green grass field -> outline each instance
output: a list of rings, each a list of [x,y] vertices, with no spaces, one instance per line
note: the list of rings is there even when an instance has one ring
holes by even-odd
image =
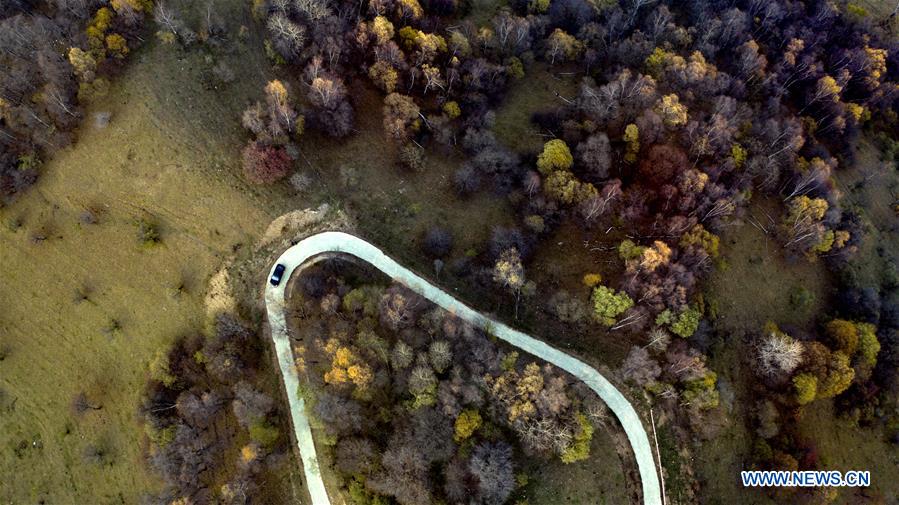
[[[748,211],[749,217],[768,230],[768,234],[748,222],[725,231],[720,238],[723,260],[712,274],[707,284],[707,300],[718,314],[717,326],[728,331],[759,331],[766,321],[805,327],[828,299],[828,275],[822,261],[809,261],[804,258],[790,258],[784,251],[776,234],[781,212],[777,199],[760,200],[752,203]],[[812,296],[811,302],[801,305],[791,304],[791,297],[801,289],[806,289]]]
[[[286,191],[248,188],[239,177],[237,155],[244,138],[235,119],[248,101],[256,97],[268,74],[254,37],[231,50],[213,54],[199,48],[187,52],[152,40],[135,54],[123,74],[115,79],[109,97],[89,108],[76,145],[61,152],[43,166],[41,180],[16,203],[0,211],[0,269],[0,346],[9,350],[0,364],[0,503],[131,503],[158,486],[141,457],[141,432],[136,416],[149,358],[159,348],[181,334],[202,330],[205,324],[203,297],[207,280],[222,261],[242,245],[251,244],[274,216],[288,208]],[[234,83],[218,90],[203,83],[217,59],[227,60],[239,77]],[[142,219],[158,224],[162,244],[147,248],[138,243],[136,221]],[[83,391],[98,409],[77,417],[70,408],[74,395]],[[109,455],[101,466],[82,462],[82,454],[89,445],[102,447]],[[232,3],[230,33],[237,33],[237,22],[252,23],[242,2]],[[111,112],[111,122],[104,130],[94,127],[93,112]],[[97,209],[98,224],[81,224],[80,215],[87,208]],[[47,236],[35,244],[34,234]]]
[[[523,153],[536,153],[540,151],[544,143],[552,138],[550,132],[540,131],[538,126],[531,122],[532,115],[536,112],[549,110],[563,103],[556,93],[569,100],[574,98],[578,91],[579,79],[563,66],[551,66],[544,63],[535,63],[532,68],[528,69],[524,78],[512,82],[508,94],[501,107],[497,110],[496,121],[494,129],[498,139],[513,150]]]

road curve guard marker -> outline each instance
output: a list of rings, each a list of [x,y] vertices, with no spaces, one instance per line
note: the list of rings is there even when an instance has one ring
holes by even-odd
[[[596,370],[585,363],[534,338],[511,328],[470,308],[444,291],[402,266],[365,240],[343,232],[323,232],[306,238],[286,250],[275,263],[286,266],[280,285],[272,286],[266,278],[265,300],[268,319],[288,400],[293,427],[303,463],[304,473],[313,505],[331,505],[322,479],[304,403],[298,392],[299,380],[287,332],[284,310],[285,304],[285,290],[291,275],[306,264],[308,260],[320,255],[342,253],[361,259],[410,289],[463,320],[484,329],[488,327],[493,335],[568,372],[588,385],[608,406],[617,417],[624,430],[633,450],[638,466],[645,505],[662,505],[659,476],[646,431],[637,413],[620,391]]]

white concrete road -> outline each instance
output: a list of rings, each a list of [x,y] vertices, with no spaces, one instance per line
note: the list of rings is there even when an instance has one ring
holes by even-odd
[[[357,237],[341,232],[323,232],[304,239],[284,252],[275,263],[287,267],[278,286],[272,286],[267,280],[265,297],[269,323],[288,399],[292,421],[303,464],[305,477],[313,505],[331,505],[321,476],[311,431],[302,398],[298,394],[299,382],[285,322],[285,288],[291,275],[306,264],[309,259],[327,253],[342,253],[354,256],[370,264],[388,276],[460,318],[476,326],[489,329],[497,337],[570,373],[584,382],[599,395],[617,417],[624,429],[637,460],[645,505],[662,505],[659,476],[645,427],[629,402],[615,387],[596,370],[583,362],[544,343],[475,311],[390,258],[376,247]]]

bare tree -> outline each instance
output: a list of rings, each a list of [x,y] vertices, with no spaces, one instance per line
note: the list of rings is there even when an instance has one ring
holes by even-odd
[[[274,40],[275,45],[281,54],[287,58],[294,56],[300,52],[306,40],[306,31],[303,26],[293,22],[286,16],[282,14],[274,14],[268,20],[267,27]]]
[[[803,347],[801,343],[780,332],[771,332],[758,344],[756,365],[759,371],[763,375],[772,377],[782,375],[789,375],[801,364],[802,360]]]
[[[661,374],[661,368],[657,362],[651,358],[648,351],[644,347],[633,346],[623,363],[621,369],[621,375],[626,381],[631,382],[639,386],[644,387],[656,381]]]
[[[177,11],[163,2],[158,2],[154,10],[154,18],[157,23],[177,36],[179,36],[179,30],[183,28],[183,24]]]

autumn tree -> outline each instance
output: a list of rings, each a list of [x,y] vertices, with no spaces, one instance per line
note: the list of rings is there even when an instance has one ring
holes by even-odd
[[[244,175],[248,181],[257,184],[270,184],[284,178],[289,173],[292,163],[283,147],[267,146],[259,142],[251,142],[242,150],[242,163]]]
[[[373,83],[383,91],[390,93],[394,92],[399,81],[399,73],[389,62],[382,60],[378,60],[369,67],[368,74]]]
[[[556,28],[547,39],[546,44],[546,56],[552,65],[558,60],[563,62],[576,60],[584,50],[584,44],[573,36],[570,35],[560,28]]]
[[[655,106],[655,111],[662,119],[666,126],[670,127],[676,127],[686,124],[688,117],[687,110],[685,106],[679,102],[679,97],[675,94],[670,94],[661,97]]]
[[[832,353],[826,365],[826,374],[823,380],[820,381],[818,387],[818,398],[830,398],[840,394],[849,388],[855,376],[855,371],[850,365],[850,360],[848,356],[842,352],[838,351]]]
[[[516,302],[516,319],[517,317],[517,308],[522,288],[525,286],[524,268],[518,250],[513,247],[502,252],[500,256],[494,265],[493,272],[493,280],[508,290],[515,296]]]
[[[389,138],[395,141],[404,142],[417,133],[420,127],[420,112],[412,97],[396,93],[391,93],[384,98],[383,119],[384,128]]]
[[[598,197],[598,193],[596,189],[592,184],[583,182],[577,179],[573,173],[567,170],[556,170],[548,175],[545,180],[543,187],[544,192],[552,199],[567,205],[574,204],[584,204],[593,198]]]
[[[605,286],[600,286],[594,287],[591,298],[594,310],[594,317],[605,326],[611,326],[615,324],[616,317],[624,312],[633,306],[633,301],[626,293],[615,293],[615,291]]]
[[[364,393],[371,382],[373,377],[371,366],[364,361],[356,350],[349,346],[342,345],[336,338],[330,338],[327,343],[324,350],[331,358],[331,368],[323,374],[325,383],[338,385],[345,384],[351,384],[355,386],[357,392]]]
[[[856,323],[859,335],[858,348],[858,355],[861,365],[868,369],[873,369],[877,362],[877,357],[881,350],[881,345],[876,334],[876,327],[870,323]]]
[[[554,139],[545,143],[543,150],[538,157],[537,166],[540,171],[543,175],[548,175],[557,170],[567,170],[573,165],[573,157],[568,147],[565,142],[559,139]]]
[[[623,139],[626,144],[626,152],[624,158],[626,162],[631,163],[635,162],[640,149],[639,130],[636,124],[631,123],[626,126]]]
[[[813,375],[805,373],[795,375],[792,380],[796,395],[796,401],[801,405],[807,404],[813,401],[817,396],[818,379]]]
[[[468,439],[482,424],[482,419],[478,411],[469,409],[461,412],[459,416],[456,419],[454,426],[455,436],[454,434],[454,439],[457,443]]]
[[[841,351],[850,357],[855,354],[858,347],[859,339],[858,331],[855,324],[850,321],[839,319],[835,319],[826,323],[825,330],[832,348]]]
[[[671,260],[672,250],[666,243],[656,240],[651,246],[644,248],[639,260],[639,268],[649,271],[653,271],[661,266],[665,265]]]
[[[669,145],[654,145],[649,150],[646,156],[640,161],[639,170],[640,176],[648,183],[653,186],[659,186],[672,181],[680,174],[686,170],[689,165],[686,153],[681,149],[675,146]]]

